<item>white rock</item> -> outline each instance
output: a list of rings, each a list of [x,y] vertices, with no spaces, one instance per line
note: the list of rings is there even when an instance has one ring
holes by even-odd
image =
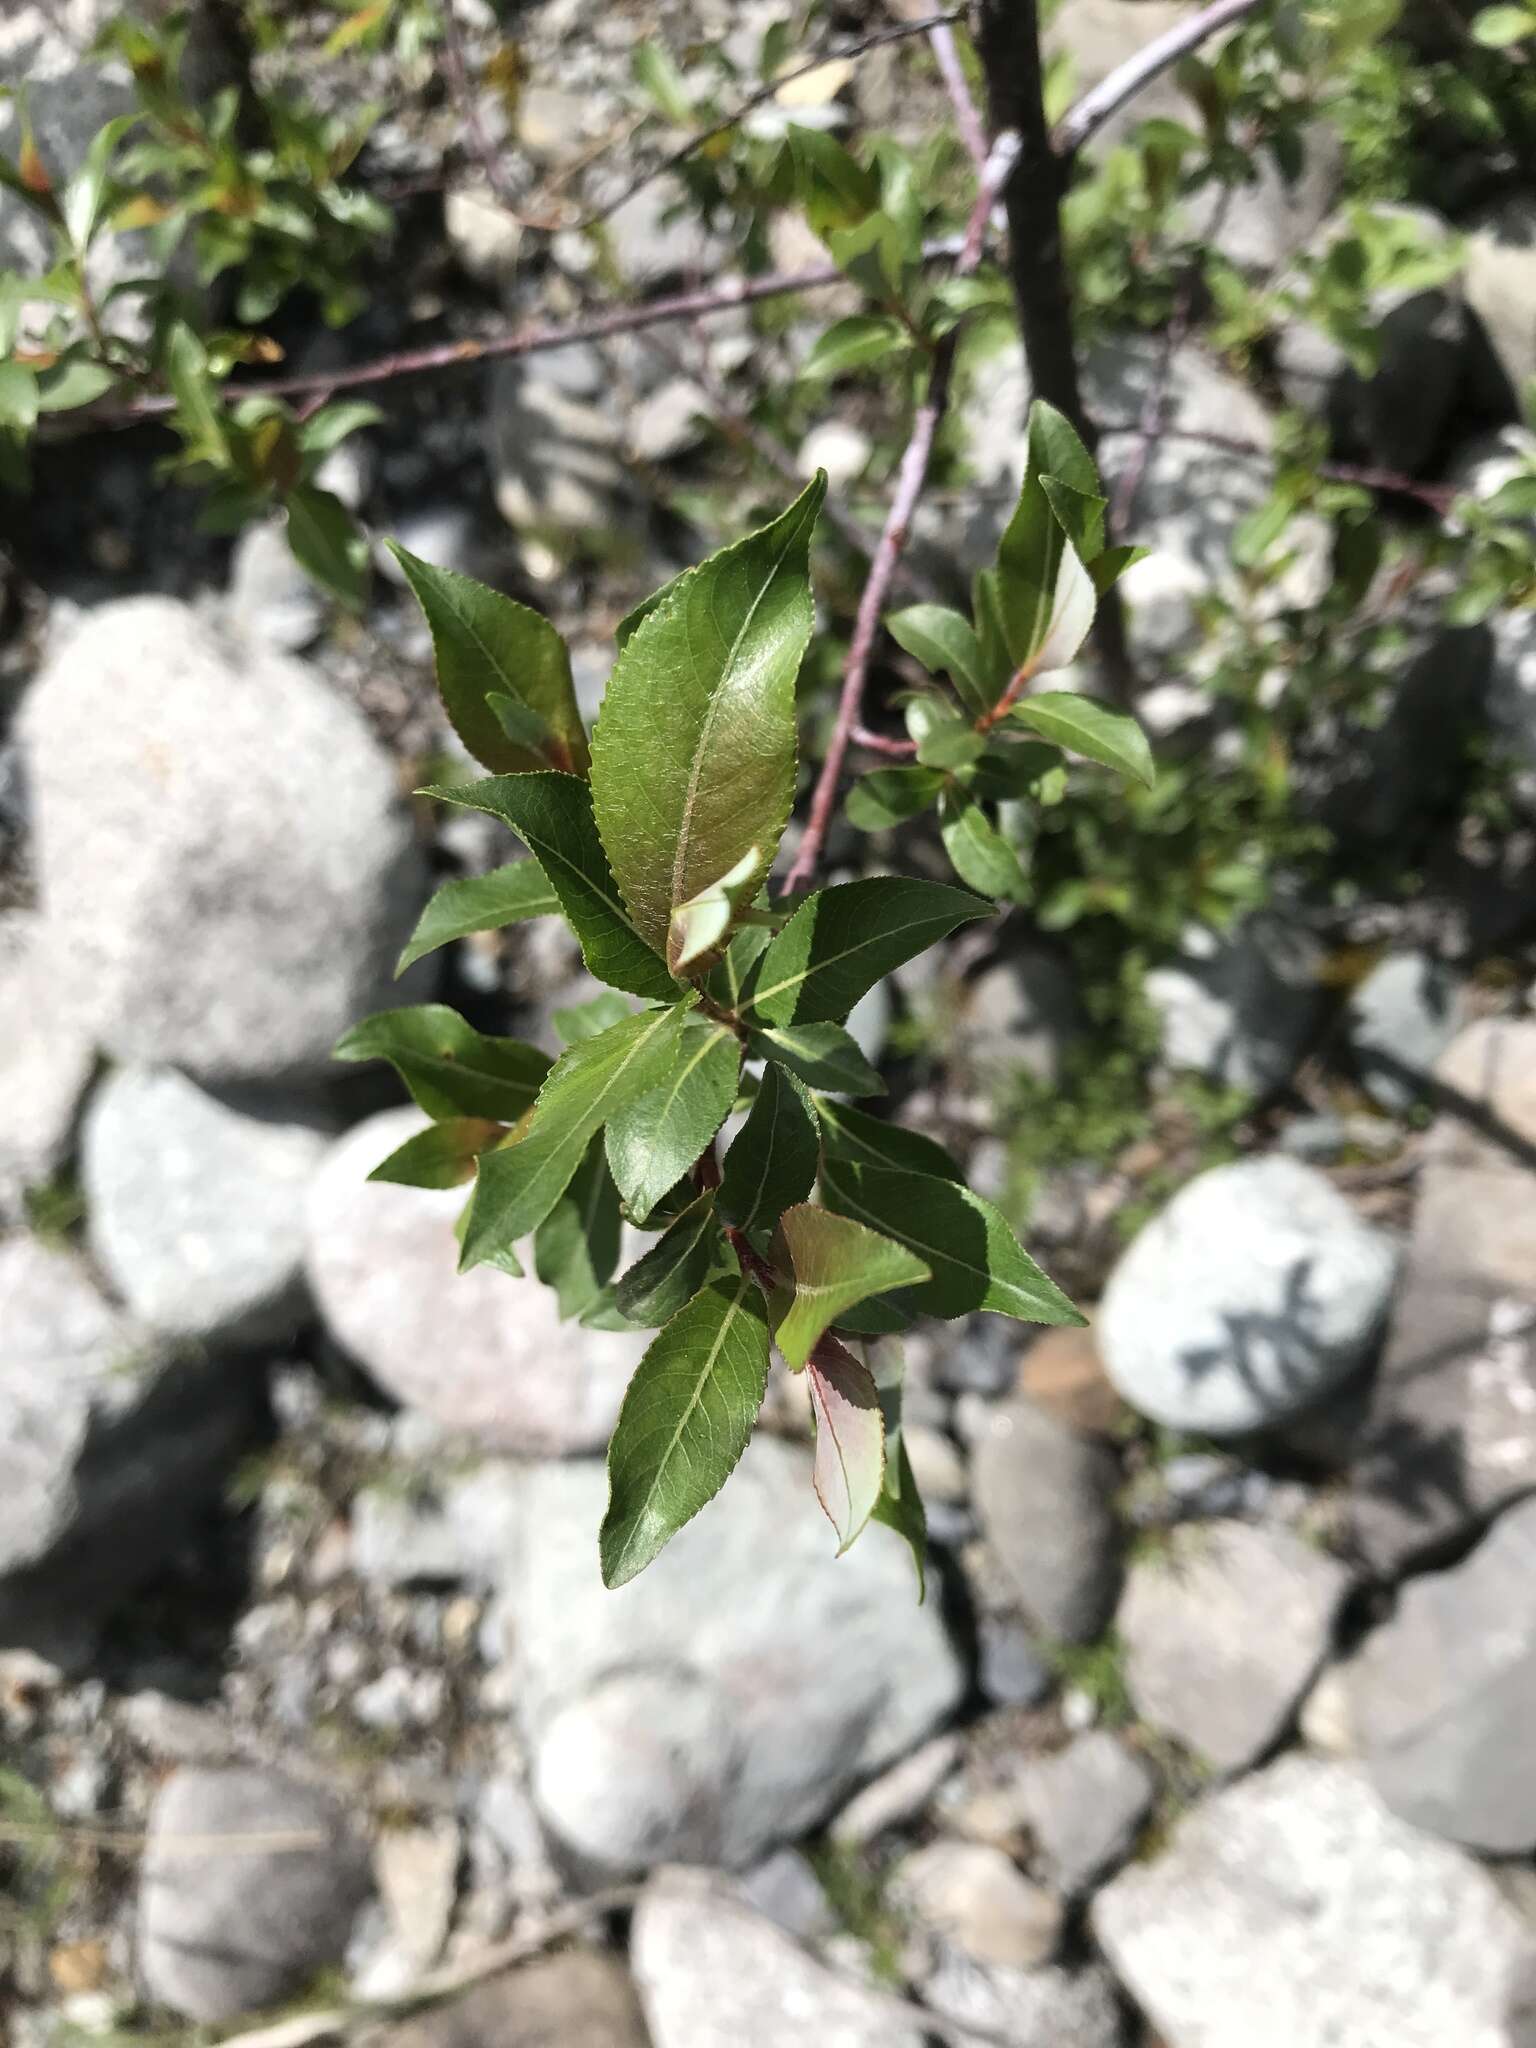
[[[1216,1435],[1236,1435],[1267,1427],[1309,1408],[1363,1365],[1385,1317],[1398,1264],[1397,1248],[1385,1234],[1362,1221],[1323,1175],[1298,1161],[1274,1154],[1211,1169],[1195,1178],[1143,1230],[1114,1267],[1095,1328],[1106,1371],[1123,1397],[1142,1413],[1173,1428]]]
[[[77,1005],[68,1001],[60,985],[62,977],[50,963],[47,927],[28,913],[0,917],[0,1097],[6,1105],[0,1124],[0,1222],[19,1220],[25,1191],[47,1184],[67,1157],[78,1105],[96,1064],[93,1037]]]
[[[288,544],[283,522],[269,519],[246,527],[235,543],[226,611],[231,632],[251,649],[271,648],[286,652],[300,652],[318,639],[325,623],[326,603],[319,588],[300,568]]]
[[[647,1340],[627,1333],[591,1331],[559,1320],[554,1292],[531,1277],[517,1281],[487,1265],[459,1274],[454,1222],[466,1199],[462,1190],[434,1191],[367,1181],[370,1170],[425,1124],[420,1112],[405,1107],[373,1116],[331,1147],[312,1186],[308,1207],[308,1272],[317,1306],[335,1336],[393,1397],[486,1444],[534,1456],[595,1450],[607,1442],[624,1389]]]
[[[940,1839],[914,1852],[898,1865],[893,1877],[893,1895],[900,1907],[934,1935],[979,1963],[1032,1970],[1050,1961],[1060,1941],[1063,1917],[1061,1905],[1050,1893],[1029,1881],[1001,1849],[987,1844]]]
[[[1179,957],[1145,975],[1145,995],[1160,1017],[1162,1055],[1173,1068],[1196,1072],[1221,1085],[1261,1095],[1283,1084],[1294,1073],[1320,1015],[1316,948],[1306,936],[1269,918],[1255,918],[1225,938],[1203,928],[1188,931]]]
[[[458,187],[447,194],[444,205],[444,226],[450,246],[465,272],[478,283],[499,286],[512,285],[518,274],[523,232],[520,224],[486,187]]]
[[[1115,1970],[1169,2048],[1489,2048],[1527,2048],[1536,1937],[1476,1862],[1395,1819],[1351,1766],[1293,1756],[1204,1800],[1181,1821],[1161,1858],[1126,1869],[1094,1899],[1091,1926]]]
[[[209,1094],[171,1069],[124,1067],[108,1077],[91,1104],[82,1135],[82,1174],[92,1252],[134,1315],[170,1337],[254,1343],[291,1334],[303,1315],[303,1202],[327,1141],[321,1132],[284,1114],[255,1115]]]
[[[390,970],[425,894],[425,875],[390,761],[356,713],[305,667],[271,654],[238,666],[187,607],[148,596],[91,611],[54,651],[22,705],[20,724],[34,798],[40,896],[58,948],[104,1047],[120,1058],[174,1064],[207,1081],[271,1081],[324,1071],[337,1036],[361,1015],[400,998]]]

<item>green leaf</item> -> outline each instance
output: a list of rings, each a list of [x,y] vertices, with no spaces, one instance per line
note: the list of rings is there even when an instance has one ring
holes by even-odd
[[[998,692],[990,686],[985,657],[975,629],[959,612],[936,604],[921,602],[889,616],[884,623],[899,645],[918,660],[930,674],[948,673],[967,708],[977,715],[987,711]]]
[[[813,1482],[817,1496],[838,1537],[838,1555],[842,1556],[868,1523],[878,1504],[883,1487],[886,1455],[884,1421],[878,1389],[868,1368],[836,1341],[824,1344],[808,1365],[807,1376],[815,1427]]]
[[[537,859],[579,941],[587,967],[600,981],[651,1000],[674,1000],[678,991],[664,964],[636,932],[620,898],[594,821],[592,791],[579,777],[548,771],[498,776],[459,788],[429,788],[425,794],[497,817],[518,835]]]
[[[1134,717],[1111,710],[1092,699],[1070,692],[1045,692],[1022,698],[1010,713],[1013,720],[1037,732],[1055,744],[1120,771],[1151,787],[1155,777],[1155,768],[1146,735]]]
[[[609,1119],[606,1137],[609,1164],[632,1218],[642,1223],[670,1188],[694,1165],[733,1107],[740,1075],[741,1045],[732,1031],[724,1025],[696,1017],[686,1023],[674,1055],[672,1070],[656,1088]]]
[[[439,686],[450,721],[469,752],[491,771],[512,773],[549,767],[585,775],[588,764],[587,740],[576,703],[567,647],[556,629],[537,612],[461,574],[430,565],[392,541],[388,543],[427,619],[434,645]],[[532,751],[508,738],[488,698],[499,693],[533,713],[554,737],[547,752]]]
[[[1484,47],[1499,48],[1508,46],[1536,34],[1536,14],[1521,6],[1493,6],[1479,11],[1472,23],[1472,34]]]
[[[828,1206],[896,1239],[928,1264],[932,1280],[902,1293],[900,1301],[920,1314],[949,1318],[988,1308],[1026,1322],[1077,1325],[1086,1321],[1024,1251],[999,1210],[964,1185],[905,1172],[853,1165],[843,1159],[827,1158],[822,1165],[822,1192]]]
[[[822,1144],[828,1156],[856,1165],[868,1165],[924,1174],[957,1182],[965,1180],[961,1169],[940,1144],[926,1135],[872,1116],[842,1103],[818,1095],[813,1101],[821,1124]]]
[[[986,738],[968,722],[956,714],[924,719],[916,736],[917,755],[920,763],[932,770],[957,771],[973,765],[986,749]]]
[[[506,1135],[503,1123],[479,1118],[451,1118],[438,1122],[407,1140],[370,1173],[368,1179],[434,1189],[452,1188],[472,1179],[478,1154]]]
[[[824,1332],[840,1319],[843,1312],[870,1297],[931,1278],[929,1266],[897,1242],[845,1216],[808,1204],[788,1208],[781,1218],[774,1241],[776,1265],[793,1276],[793,1295],[774,1331],[781,1354],[792,1369],[802,1369]]]
[[[870,1348],[870,1369],[883,1413],[885,1444],[884,1472],[880,1495],[873,1510],[873,1519],[890,1528],[908,1544],[916,1567],[920,1604],[925,1599],[927,1542],[926,1517],[905,1444],[902,1421],[904,1358],[901,1343],[886,1337]]]
[[[655,1245],[620,1278],[615,1291],[617,1306],[629,1321],[641,1327],[656,1327],[669,1320],[694,1297],[718,1269],[726,1270],[730,1255],[715,1212],[716,1194],[712,1189],[698,1196],[671,1224]]]
[[[812,1023],[754,1029],[749,1038],[748,1055],[781,1065],[812,1088],[843,1094],[863,1096],[885,1094],[885,1084],[853,1038],[840,1024]]]
[[[337,497],[313,484],[302,484],[287,492],[282,501],[286,512],[285,533],[291,553],[307,576],[353,611],[363,610],[372,576],[368,544],[355,520]]]
[[[551,1012],[551,1022],[563,1045],[569,1047],[595,1037],[633,1013],[633,1006],[618,992],[605,990],[585,1002],[556,1009]]]
[[[791,918],[765,951],[752,997],[753,1017],[778,1026],[843,1019],[874,983],[965,921],[993,914],[993,906],[968,893],[924,880],[878,877],[837,885],[814,894]]]
[[[857,225],[879,204],[879,185],[873,173],[862,166],[830,133],[793,124],[787,131],[785,140],[794,171],[796,192],[813,232],[824,239],[834,231]]]
[[[0,361],[0,427],[28,432],[35,425],[39,410],[38,384],[35,375],[23,365],[12,360]]]
[[[849,822],[864,831],[884,830],[912,818],[930,805],[945,785],[943,771],[921,765],[875,769],[861,778],[849,792],[845,814]]]
[[[1086,565],[1097,595],[1101,596],[1121,578],[1127,570],[1150,555],[1151,549],[1138,545],[1117,545],[1105,549]]]
[[[1031,887],[1016,851],[995,827],[979,803],[963,791],[950,790],[940,801],[940,826],[942,841],[958,875],[971,887],[987,895],[1021,903],[1028,901]]]
[[[71,245],[77,256],[83,256],[90,244],[96,229],[109,180],[111,159],[123,135],[137,123],[138,114],[112,118],[96,131],[78,168],[66,183],[60,204],[63,223]]]
[[[499,867],[485,875],[449,880],[440,885],[426,906],[395,968],[398,976],[417,960],[454,940],[470,934],[496,929],[539,916],[557,913],[561,907],[537,859],[529,857]]]
[[[663,1327],[643,1357],[627,1391],[608,1452],[609,1499],[599,1541],[603,1582],[612,1589],[627,1582],[654,1559],[671,1537],[714,1497],[734,1469],[749,1438],[765,1392],[769,1358],[768,1330],[762,1297],[753,1282],[743,1275],[712,1283]]]
[[[1096,488],[1091,492],[1081,491],[1051,475],[1043,475],[1040,481],[1051,507],[1068,539],[1084,564],[1094,561],[1103,552],[1107,501]]]
[[[1093,461],[1065,417],[1039,399],[1030,408],[1026,469],[1018,503],[998,546],[996,592],[1007,649],[1014,668],[1060,666],[1073,658],[1092,618],[1093,589],[1042,480],[1049,475],[1084,497],[1098,498],[1099,484]],[[1076,634],[1070,654],[1060,652]]]
[[[719,947],[739,909],[759,891],[762,867],[758,850],[752,847],[733,868],[693,898],[673,911],[668,943],[668,963],[674,974],[681,975],[695,960]]]
[[[80,356],[73,356],[63,360],[40,378],[38,388],[37,408],[40,413],[53,413],[73,410],[91,403],[113,388],[118,380],[113,370]]]
[[[165,344],[165,373],[177,405],[176,426],[186,440],[188,455],[219,468],[229,467],[230,453],[225,424],[218,406],[203,344],[185,322],[174,323]]]
[[[636,41],[631,61],[633,76],[666,118],[677,126],[687,127],[693,119],[692,103],[679,72],[666,50],[653,38],[645,37]]]
[[[973,578],[973,610],[978,641],[981,650],[982,672],[989,694],[988,709],[1002,693],[1012,676],[1014,667],[1009,651],[1004,624],[999,575],[997,569],[980,569]]]
[[[565,1051],[546,1077],[521,1138],[482,1156],[463,1241],[461,1268],[468,1269],[514,1244],[544,1220],[571,1182],[593,1136],[611,1116],[658,1085],[670,1072],[688,1006],[685,1002],[666,1010],[646,1010]]]
[[[538,1280],[555,1289],[561,1319],[572,1319],[588,1313],[597,1303],[618,1262],[622,1230],[619,1197],[607,1165],[601,1138],[594,1136],[567,1189],[534,1232],[534,1267]]]
[[[887,315],[855,314],[836,321],[819,338],[808,354],[801,368],[801,376],[808,378],[829,378],[879,362],[895,353],[907,351],[911,345],[908,335],[895,319]]]
[[[431,1004],[384,1011],[361,1021],[338,1041],[332,1057],[348,1061],[385,1060],[393,1065],[418,1105],[435,1120],[477,1115],[512,1125],[531,1107],[551,1065],[545,1053],[516,1040],[483,1036],[446,1005]]]
[[[1042,777],[1062,767],[1058,750],[1040,741],[1008,738],[994,734],[993,742],[966,777],[966,787],[976,798],[1000,802],[1031,794]]]
[[[365,401],[340,401],[326,405],[307,419],[298,429],[298,443],[303,453],[317,459],[328,453],[352,433],[365,427],[381,423],[385,416],[378,406]]]
[[[743,1232],[755,1249],[765,1251],[780,1216],[789,1206],[806,1198],[815,1182],[819,1153],[818,1117],[801,1082],[772,1061],[765,1063],[761,1081],[746,1122],[725,1155],[719,1198],[720,1212]]]
[[[597,827],[622,896],[640,936],[657,952],[666,952],[673,911],[731,871],[754,849],[766,876],[789,814],[795,775],[795,680],[814,622],[807,561],[810,536],[826,486],[821,474],[778,521],[679,577],[669,597],[641,621],[624,645],[608,687],[593,739],[592,784]]]

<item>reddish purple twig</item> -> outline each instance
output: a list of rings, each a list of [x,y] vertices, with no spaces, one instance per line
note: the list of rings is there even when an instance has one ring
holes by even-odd
[[[1058,123],[1051,140],[1058,155],[1067,160],[1123,107],[1154,80],[1222,28],[1237,23],[1256,10],[1262,0],[1212,0],[1209,5],[1156,38],[1085,94]]]

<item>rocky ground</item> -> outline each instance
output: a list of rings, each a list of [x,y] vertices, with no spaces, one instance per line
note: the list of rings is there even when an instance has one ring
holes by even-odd
[[[419,1119],[381,1080],[328,1062],[340,1031],[381,1004],[443,995],[484,1025],[549,1041],[551,1011],[588,992],[574,948],[544,923],[389,974],[433,879],[509,857],[489,820],[435,816],[406,797],[442,749],[421,627],[387,581],[362,624],[335,618],[264,527],[229,545],[193,537],[133,437],[59,453],[9,552],[0,734],[0,2040],[25,2048],[110,2038],[212,2040],[276,2010],[350,2004],[401,2047],[916,2048],[926,2040],[1057,2048],[1531,2048],[1536,1997],[1536,963],[1500,877],[1521,869],[1518,823],[1488,865],[1448,856],[1429,908],[1360,922],[1381,957],[1345,998],[1328,988],[1323,935],[1284,909],[1168,954],[1148,977],[1168,1086],[1112,1161],[1051,1161],[1029,1219],[1032,1243],[1094,1309],[1090,1331],[1036,1334],[987,1318],[912,1342],[909,1444],[934,1539],[928,1601],[918,1607],[906,1552],[877,1528],[839,1562],[807,1482],[809,1412],[778,1368],[764,1428],[726,1493],[627,1589],[600,1588],[601,1451],[643,1339],[562,1325],[536,1282],[454,1270],[456,1197],[365,1182]],[[754,489],[708,425],[716,389],[643,345],[562,350],[518,371],[421,387],[339,457],[331,479],[377,533],[530,594],[573,631],[582,686],[596,698],[621,612],[694,551],[687,492]],[[1018,1072],[1053,1087],[1083,1038],[1069,957],[1014,921],[902,982],[860,1020],[903,1118],[942,1131],[993,1193],[1008,1184],[997,1104]],[[1529,195],[1473,229],[1476,259],[1435,316],[1445,348],[1384,368],[1370,395],[1380,460],[1419,460],[1390,436],[1458,416],[1478,336],[1519,371],[1536,325]],[[518,232],[480,198],[432,196],[405,241],[406,306],[367,319],[481,322],[498,305],[568,311],[586,288],[576,248],[525,273]],[[1143,478],[1141,531],[1156,549],[1132,602],[1142,649],[1180,645],[1264,476],[1163,445]],[[612,124],[638,16],[532,9],[518,174],[533,182]],[[1404,660],[1536,762],[1530,614],[1472,638],[1423,626]],[[1021,385],[1010,353],[960,416],[979,528],[1016,483]],[[1421,804],[1437,743],[1421,721],[1332,791],[1383,830]],[[1260,188],[1220,226],[1259,265],[1321,229],[1336,198],[1321,167],[1300,200]],[[690,276],[721,260],[647,194],[614,241],[634,287]],[[1174,365],[1182,419],[1263,442],[1271,419],[1254,393],[1188,346]],[[1083,84],[1179,9],[1149,0],[1071,0]],[[1178,1104],[1177,1074],[1253,1096],[1214,1164]],[[79,55],[23,6],[0,56],[68,88]],[[711,381],[799,344],[735,321],[711,329]],[[1093,358],[1099,403],[1134,414],[1148,347],[1130,340]],[[385,126],[392,174],[442,162],[443,116]],[[836,419],[805,454],[858,474],[872,449],[861,423]],[[1174,751],[1201,728],[1182,682],[1155,708]],[[894,75],[881,59],[859,75],[867,112]],[[449,1970],[460,1992],[404,2015]],[[692,8],[689,32],[741,25]]]

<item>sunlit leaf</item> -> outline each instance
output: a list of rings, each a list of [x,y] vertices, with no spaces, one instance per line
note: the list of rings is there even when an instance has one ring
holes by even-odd
[[[782,1067],[768,1061],[747,1120],[726,1153],[719,1196],[719,1211],[742,1231],[756,1250],[765,1250],[781,1213],[810,1194],[815,1179],[819,1154],[818,1118],[803,1084]]]
[[[775,1325],[774,1337],[786,1362],[793,1369],[803,1368],[823,1334],[851,1307],[873,1296],[930,1278],[929,1266],[904,1246],[850,1218],[809,1204],[800,1204],[784,1211],[774,1238],[775,1264],[792,1279],[792,1295]]]
[[[672,1069],[652,1091],[624,1107],[608,1123],[606,1139],[610,1167],[632,1217],[643,1222],[670,1188],[694,1165],[731,1110],[736,1095],[741,1065],[741,1043],[726,1026],[695,1016],[687,1021],[674,1052]]]
[[[359,1022],[338,1041],[333,1056],[346,1061],[386,1060],[393,1065],[418,1105],[435,1119],[476,1116],[514,1124],[532,1104],[550,1067],[549,1057],[533,1046],[512,1039],[483,1036],[447,1005],[432,1004],[387,1010]]]
[[[833,886],[810,897],[775,937],[764,954],[752,994],[752,1016],[773,1026],[842,1020],[877,981],[965,921],[994,914],[992,905],[971,894],[937,883],[898,877],[876,877]]]
[[[868,1368],[834,1340],[823,1344],[807,1365],[807,1377],[815,1425],[813,1480],[817,1496],[836,1533],[840,1557],[864,1529],[879,1503],[884,1477],[886,1453],[883,1415],[878,1389]]]
[[[478,876],[452,879],[442,883],[428,902],[396,965],[397,974],[443,945],[468,935],[497,929],[532,918],[558,912],[560,904],[536,858],[528,857]]]

